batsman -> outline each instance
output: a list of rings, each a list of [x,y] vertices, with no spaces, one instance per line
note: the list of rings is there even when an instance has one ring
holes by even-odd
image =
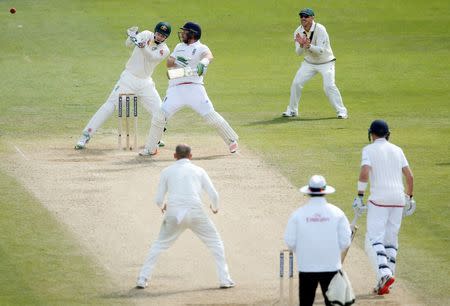
[[[112,115],[117,104],[119,95],[125,93],[137,95],[140,101],[146,110],[153,115],[159,113],[161,106],[161,99],[156,89],[152,77],[153,72],[157,65],[169,56],[170,51],[165,42],[171,32],[171,27],[169,23],[165,22],[160,22],[155,26],[154,33],[147,30],[138,33],[138,27],[132,27],[127,30],[126,46],[134,48],[124,70],[105,103],[100,107],[85,127],[79,140],[75,146],[76,150],[84,149],[89,141],[100,126]]]
[[[215,128],[228,147],[230,153],[235,153],[238,148],[238,136],[225,119],[215,110],[211,101],[208,96],[204,86],[203,79],[209,65],[213,59],[212,53],[208,47],[200,42],[202,31],[199,24],[192,22],[187,22],[181,29],[179,36],[181,42],[177,45],[167,61],[167,66],[169,69],[169,86],[161,109],[153,118],[150,130],[150,135],[144,149],[140,153],[141,156],[151,156],[157,154],[158,142],[162,136],[164,128],[167,122],[176,112],[185,107],[189,107],[202,116],[206,123]],[[180,70],[182,74],[172,74],[173,70]]]
[[[353,206],[355,213],[360,215],[367,210],[367,229],[365,243],[365,249],[377,275],[377,284],[374,291],[380,295],[389,293],[390,287],[395,281],[395,272],[398,248],[398,235],[403,217],[414,214],[416,205],[413,195],[413,176],[407,160],[401,148],[389,142],[390,131],[386,122],[382,120],[374,120],[368,130],[368,136],[371,143],[363,148],[361,167],[358,184],[358,194],[354,201]],[[367,207],[362,200],[370,179],[370,194],[368,198]],[[403,175],[406,182],[406,191],[403,184]]]

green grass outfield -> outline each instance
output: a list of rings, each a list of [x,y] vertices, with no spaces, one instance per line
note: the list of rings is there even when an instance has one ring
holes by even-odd
[[[450,2],[438,0],[422,1],[283,1],[57,1],[43,0],[39,1],[0,1],[0,72],[0,148],[3,153],[11,149],[5,143],[16,138],[32,141],[55,136],[73,137],[67,145],[72,146],[89,118],[105,100],[123,68],[129,53],[123,46],[125,28],[134,25],[151,29],[158,20],[167,20],[173,24],[173,34],[167,42],[172,50],[178,41],[176,34],[178,26],[191,19],[200,23],[204,32],[202,39],[212,50],[216,58],[205,79],[208,93],[218,111],[231,122],[241,136],[241,143],[263,157],[269,163],[280,169],[296,186],[304,185],[312,174],[321,172],[338,191],[329,199],[351,214],[350,205],[355,193],[361,150],[367,143],[367,127],[373,119],[383,118],[391,125],[391,140],[404,149],[416,179],[415,197],[419,208],[414,216],[404,220],[400,240],[398,276],[406,279],[425,301],[449,301],[449,244],[450,110],[449,70],[450,66]],[[294,52],[292,34],[298,24],[298,11],[303,6],[313,7],[316,12],[316,20],[327,27],[336,57],[336,81],[350,114],[350,120],[336,120],[334,112],[323,93],[320,76],[315,77],[304,88],[299,118],[289,120],[280,118],[288,102],[290,84],[301,60]],[[0,179],[2,193],[0,227],[2,234],[0,262],[8,262],[8,271],[0,276],[0,284],[8,283],[7,296],[0,294],[0,303],[22,299],[24,288],[35,287],[34,280],[23,276],[22,260],[51,260],[43,257],[38,248],[26,248],[34,238],[11,230],[11,226],[27,219],[21,231],[43,223],[54,231],[67,235],[61,227],[51,220],[52,216],[42,211],[33,203],[33,209],[15,213],[19,201],[35,202],[13,179],[2,174]],[[83,290],[83,281],[60,294],[53,292],[51,277],[45,277],[38,292],[31,290],[25,298],[45,304],[64,300],[67,296]],[[201,133],[207,126],[184,110],[169,123],[169,133],[175,134],[188,126],[195,133]],[[159,66],[154,76],[159,91],[163,96],[167,85],[164,68]],[[74,260],[62,251],[57,253],[58,259],[65,258],[82,271],[92,264],[87,260]],[[50,235],[38,243],[43,249],[54,248],[58,241],[63,251],[66,243]],[[19,196],[3,201],[3,195],[11,185]],[[44,275],[59,275],[45,270],[49,263],[36,266]],[[8,14],[11,6],[18,8],[15,15]],[[19,253],[27,254],[28,259],[12,255]],[[115,127],[111,119],[104,128]],[[15,248],[18,238],[23,249]],[[34,214],[40,218],[30,218]]]

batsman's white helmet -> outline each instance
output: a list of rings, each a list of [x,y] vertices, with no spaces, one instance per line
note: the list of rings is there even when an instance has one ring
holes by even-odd
[[[314,195],[319,195],[330,194],[335,192],[335,188],[331,187],[333,186],[328,186],[324,177],[320,175],[314,175],[309,179],[309,184],[304,186],[300,188],[300,192],[307,194]]]

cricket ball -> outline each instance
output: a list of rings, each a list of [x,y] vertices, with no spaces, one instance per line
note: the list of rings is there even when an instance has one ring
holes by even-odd
[[[16,9],[13,7],[11,8],[9,9],[11,10],[9,10],[11,14],[15,14],[16,13]]]

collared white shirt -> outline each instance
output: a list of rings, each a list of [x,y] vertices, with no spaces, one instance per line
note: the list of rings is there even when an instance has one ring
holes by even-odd
[[[286,228],[284,238],[288,248],[296,252],[298,272],[329,272],[341,269],[341,252],[349,246],[351,242],[351,229],[347,218],[341,209],[327,202],[325,197],[311,197],[307,203],[299,208],[291,215]]]
[[[170,56],[176,59],[177,56],[181,56],[189,60],[189,64],[188,65],[192,70],[196,71],[198,64],[205,54],[210,52],[209,48],[198,40],[192,44],[179,43],[175,48]],[[199,84],[203,84],[203,76],[198,76],[195,72],[193,76],[188,76],[180,78],[169,80],[169,87],[182,83],[189,82]]]
[[[212,202],[212,206],[216,211],[218,208],[218,204],[219,196],[208,175],[204,169],[193,164],[187,158],[177,160],[174,164],[164,169],[161,173],[157,194],[155,199],[156,203],[159,207],[163,206],[166,193],[168,193],[167,202],[167,209],[188,208],[199,208],[202,206],[201,195],[203,190],[207,192]]]
[[[310,40],[312,35],[311,47],[308,49],[301,48],[299,43],[295,40],[295,50],[298,55],[305,53],[304,60],[309,63],[314,64],[321,64],[329,62],[335,59],[331,46],[328,34],[325,27],[322,25],[313,21],[310,31],[308,33],[301,25],[295,30],[294,35],[294,40],[298,32],[302,37],[308,37]]]
[[[136,77],[146,79],[151,77],[157,65],[163,61],[169,55],[170,51],[165,42],[158,44],[152,42],[150,45],[146,44],[145,48],[134,47],[132,54],[126,64],[126,70],[128,71]],[[137,34],[137,40],[149,41],[153,40],[154,36],[152,32],[146,30]],[[126,41],[126,45],[129,46],[134,45],[129,38]]]
[[[362,159],[361,166],[367,165],[371,167],[369,176],[370,184],[370,195],[368,200],[380,205],[387,206],[403,206],[405,201],[402,168],[407,167],[408,163],[406,158],[401,148],[391,143],[384,138],[378,138],[372,143],[363,148],[362,153]]]

